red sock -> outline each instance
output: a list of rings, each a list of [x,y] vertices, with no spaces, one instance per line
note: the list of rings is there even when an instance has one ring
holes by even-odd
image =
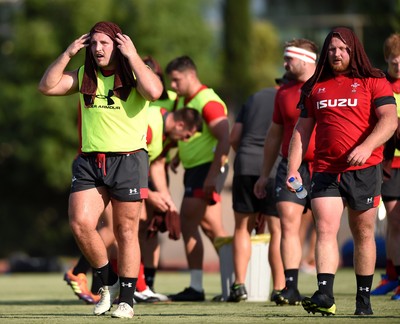
[[[398,280],[398,276],[392,260],[388,259],[386,261],[386,273],[390,281]]]
[[[147,287],[145,280],[144,271],[144,266],[142,262],[141,262],[139,271],[138,278],[136,285],[136,289],[139,293],[140,292],[144,291]]]

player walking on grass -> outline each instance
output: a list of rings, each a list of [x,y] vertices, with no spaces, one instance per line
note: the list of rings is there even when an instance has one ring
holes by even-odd
[[[381,168],[383,145],[392,135],[397,127],[396,105],[390,85],[382,71],[372,67],[362,45],[351,29],[339,27],[332,30],[326,37],[314,75],[304,84],[299,104],[301,114],[293,133],[290,146],[288,162],[287,186],[290,187],[288,180],[292,177],[302,180],[298,170],[312,132],[316,124],[314,167],[311,188],[311,205],[315,218],[317,235],[316,250],[317,281],[318,289],[311,298],[307,297],[301,301],[305,310],[313,313],[317,312],[327,315],[335,314],[336,308],[333,290],[334,278],[338,267],[339,259],[337,236],[344,207],[348,207],[349,224],[354,241],[354,264],[357,286],[355,315],[373,315],[370,300],[370,295],[376,259],[376,249],[374,235],[374,225],[381,193],[382,173]]]
[[[147,197],[148,171],[148,155],[146,149],[147,115],[148,102],[158,99],[162,91],[161,81],[143,62],[130,38],[123,34],[119,26],[110,22],[98,22],[90,31],[77,39],[48,67],[39,85],[39,90],[46,95],[68,95],[79,92],[82,144],[80,156],[74,161],[71,191],[69,202],[69,215],[71,228],[79,247],[89,262],[96,270],[103,284],[100,301],[94,307],[94,315],[105,314],[111,307],[117,295],[119,295],[118,308],[111,314],[114,318],[133,318],[133,296],[139,271],[140,257],[138,234],[139,219],[143,199]],[[114,233],[118,246],[118,275],[113,271],[108,259],[106,247],[96,228],[99,217],[110,201],[112,205]],[[65,71],[69,62],[82,48],[86,48],[85,64],[75,71]]]
[[[391,298],[393,300],[400,300],[400,204],[400,121],[397,130],[390,140],[386,143],[384,153],[385,164],[384,173],[385,175],[382,187],[382,198],[386,211],[387,220],[386,251],[386,272],[383,276],[379,284],[371,293],[371,295],[384,295],[394,290],[395,291]],[[384,57],[387,64],[387,78],[391,85],[397,105],[397,114],[400,119],[400,34],[396,33],[389,36],[384,43]]]
[[[298,289],[298,278],[302,255],[300,231],[301,224],[304,213],[311,213],[309,197],[301,199],[287,189],[286,184],[287,161],[289,145],[292,133],[300,112],[296,107],[300,96],[300,90],[302,86],[313,74],[315,70],[318,49],[315,43],[307,39],[295,39],[286,43],[283,56],[286,75],[289,81],[278,89],[275,100],[272,122],[267,132],[264,145],[264,156],[261,174],[254,186],[254,193],[260,200],[267,196],[266,187],[272,169],[279,154],[282,158],[276,172],[274,191],[277,211],[279,215],[281,227],[281,254],[284,267],[285,281],[285,287],[274,301],[279,305],[299,305],[301,301],[301,295]],[[312,138],[307,152],[304,155],[300,170],[303,177],[303,186],[309,191],[311,169],[314,147]]]

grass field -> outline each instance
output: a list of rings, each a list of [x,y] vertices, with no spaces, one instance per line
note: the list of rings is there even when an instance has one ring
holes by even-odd
[[[372,303],[374,315],[370,317],[358,317],[353,315],[355,307],[355,279],[352,269],[343,269],[338,272],[335,282],[335,294],[337,309],[336,316],[326,317],[306,313],[301,306],[277,306],[271,302],[249,302],[233,303],[211,302],[212,297],[220,293],[220,278],[218,273],[205,273],[204,284],[207,301],[200,303],[176,303],[140,304],[135,306],[135,316],[133,320],[112,319],[109,315],[97,317],[91,315],[93,306],[84,304],[75,297],[70,289],[62,279],[62,273],[28,274],[8,274],[0,275],[0,323],[67,323],[72,324],[134,321],[138,323],[261,323],[267,322],[272,323],[356,323],[400,323],[400,301],[391,301],[389,296],[382,296],[372,297]],[[161,293],[167,294],[179,292],[189,284],[189,276],[187,272],[164,272],[160,271],[157,276],[156,283],[156,289]],[[315,291],[316,285],[315,277],[311,275],[301,274],[299,279],[301,292],[305,295],[310,295]],[[374,285],[378,280],[380,273],[376,273]]]

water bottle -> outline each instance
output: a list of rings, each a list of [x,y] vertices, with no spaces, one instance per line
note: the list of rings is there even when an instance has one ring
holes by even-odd
[[[301,199],[304,199],[307,195],[307,191],[303,186],[296,178],[292,177],[289,180],[289,182],[293,189],[295,189],[297,197]]]

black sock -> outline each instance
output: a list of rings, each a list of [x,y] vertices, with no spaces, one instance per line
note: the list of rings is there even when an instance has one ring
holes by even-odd
[[[399,282],[400,285],[400,265],[395,265],[395,269]]]
[[[318,290],[322,293],[328,296],[333,299],[333,287],[335,275],[334,274],[326,273],[319,273],[321,274],[317,274],[318,286]]]
[[[77,274],[82,273],[86,274],[89,270],[91,267],[91,266],[87,259],[86,259],[82,254],[77,263],[73,269],[72,273],[75,275],[79,275]]]
[[[133,307],[133,298],[136,286],[137,278],[134,278],[120,277],[120,286],[119,303],[124,302],[128,304],[132,307]]]
[[[297,289],[298,285],[298,277],[299,269],[289,269],[284,271],[286,283],[286,287],[288,288],[292,288]]]
[[[93,294],[97,294],[99,291],[99,290],[103,285],[101,280],[99,276],[95,270],[96,269],[92,269],[92,278],[91,291]]]
[[[156,270],[155,268],[149,268],[145,267],[144,270],[145,281],[148,287],[152,290],[153,290],[154,282],[155,278]]]
[[[365,300],[369,300],[370,296],[371,288],[373,280],[373,275],[366,275],[368,276],[360,275],[356,275],[357,289],[357,291],[356,300],[360,299],[364,301]]]
[[[118,279],[118,278],[117,274],[113,271],[111,264],[108,262],[106,265],[100,268],[96,268],[95,270],[101,281],[103,285],[110,286],[116,283]]]

